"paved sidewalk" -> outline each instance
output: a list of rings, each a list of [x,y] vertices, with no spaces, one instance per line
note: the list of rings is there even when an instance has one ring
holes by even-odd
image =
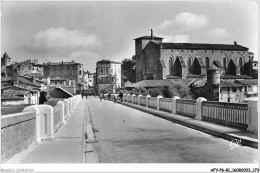
[[[71,116],[66,119],[65,124],[62,125],[56,134],[54,141],[42,141],[34,146],[16,160],[15,163],[80,163],[84,162],[84,147],[83,149],[85,139],[84,128],[84,120],[85,115],[89,113],[84,107],[86,103],[86,99],[85,98],[79,102],[76,106],[71,114]]]
[[[254,148],[258,148],[258,134],[249,132],[246,131],[228,127],[204,121],[200,121],[195,119],[184,116],[162,111],[133,104],[125,102],[120,103],[122,104],[144,112],[152,114],[152,115],[160,117],[177,123],[190,128],[215,136],[225,139],[229,141],[236,139],[238,140],[240,145],[244,145],[249,146]]]

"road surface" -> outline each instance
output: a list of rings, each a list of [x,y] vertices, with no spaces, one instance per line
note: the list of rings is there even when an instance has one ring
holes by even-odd
[[[88,96],[87,103],[91,117],[96,141],[95,146],[100,163],[254,163],[258,162],[258,154],[257,150],[246,146],[240,146],[231,150],[229,141],[206,134],[177,124],[131,108],[125,106],[120,104],[109,101],[101,101],[97,98]]]

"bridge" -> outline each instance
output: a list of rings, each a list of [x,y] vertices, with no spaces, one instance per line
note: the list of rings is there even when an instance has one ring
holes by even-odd
[[[254,163],[258,162],[257,150],[258,142],[258,127],[257,120],[258,106],[257,108],[258,100],[250,101],[246,104],[239,104],[212,102],[208,102],[204,98],[200,98],[195,101],[187,100],[183,100],[177,97],[171,98],[154,97],[146,96],[124,95],[123,102],[115,103],[113,101],[103,100],[102,101],[94,96],[82,99],[80,95],[58,102],[54,107],[47,105],[40,105],[30,106],[24,109],[22,113],[13,114],[2,116],[1,133],[2,137],[1,146],[2,155],[1,156],[2,163],[114,163]]]

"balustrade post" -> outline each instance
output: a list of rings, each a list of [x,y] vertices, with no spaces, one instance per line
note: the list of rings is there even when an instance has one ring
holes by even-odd
[[[248,127],[247,130],[248,131],[256,133],[258,133],[258,100],[248,100],[247,102],[248,104],[247,117],[246,119]]]
[[[146,106],[147,108],[149,104],[148,100],[150,96],[151,97],[152,96],[148,95],[146,97]]]
[[[159,105],[160,101],[160,98],[164,98],[160,95],[158,96],[157,97],[157,104],[156,109],[159,110],[160,108],[160,103]]]
[[[65,119],[64,110],[65,106],[64,108],[64,102],[63,101],[59,101],[58,100],[57,105],[60,105],[61,109],[61,123],[64,124],[65,124]]]
[[[138,97],[137,104],[140,105],[140,97],[143,95],[138,95]]]
[[[177,96],[174,96],[172,99],[172,113],[175,114],[176,114],[177,107],[176,100],[181,98]]]
[[[129,102],[129,97],[132,95],[128,94],[127,94],[127,102]]]
[[[30,111],[36,111],[36,141],[39,142],[41,141],[41,135],[40,137],[41,127],[40,112],[38,107],[35,105],[33,106],[29,106],[24,108],[23,112]]]
[[[203,114],[202,103],[203,101],[207,101],[208,100],[202,97],[200,97],[196,99],[196,115],[195,119],[200,120],[202,120],[203,116],[202,118]]]
[[[123,94],[123,101],[127,101],[124,99],[126,98],[126,94]]]
[[[134,93],[132,96],[132,104],[134,104],[134,96],[136,96]]]

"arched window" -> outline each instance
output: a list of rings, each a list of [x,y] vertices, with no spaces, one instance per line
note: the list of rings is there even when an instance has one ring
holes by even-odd
[[[239,66],[241,70],[242,67],[242,58],[240,56],[239,61]]]
[[[187,63],[188,67],[188,71],[190,71],[191,65],[191,58],[189,56]]]
[[[224,56],[223,61],[223,67],[225,71],[226,69],[226,58]]]
[[[209,68],[209,58],[207,56],[205,60],[206,68]]]
[[[79,70],[79,75],[81,75],[81,70]]]
[[[169,71],[171,71],[172,63],[172,57],[170,57],[169,64]]]

